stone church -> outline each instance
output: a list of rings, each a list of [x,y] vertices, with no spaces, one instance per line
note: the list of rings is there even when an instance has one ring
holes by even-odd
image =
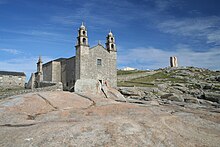
[[[86,27],[82,24],[78,31],[77,43],[75,47],[76,49],[76,56],[68,58],[62,58],[56,59],[47,63],[43,64],[41,57],[40,56],[37,65],[37,72],[32,75],[28,83],[29,87],[33,88],[42,87],[41,83],[45,81],[52,82],[62,82],[64,90],[69,90],[73,89],[76,81],[80,79],[87,80],[92,79],[98,81],[102,84],[105,84],[111,87],[117,87],[117,65],[116,63],[117,53],[114,36],[111,31],[109,33],[106,38],[105,48],[99,43],[95,46],[90,48],[88,41],[88,33]]]

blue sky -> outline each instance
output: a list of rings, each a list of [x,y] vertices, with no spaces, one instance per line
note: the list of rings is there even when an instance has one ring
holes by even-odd
[[[118,51],[118,68],[129,66],[141,69],[155,69],[169,66],[169,56],[177,56],[181,66],[194,66],[218,70],[220,69],[220,0],[82,0],[0,0],[0,70],[23,71],[28,75],[36,70],[36,62],[39,55],[42,55],[44,62],[61,57],[70,57],[75,55],[75,46],[77,34],[77,30],[83,21],[88,29],[89,43],[91,47],[96,45],[99,39],[104,46],[106,36],[111,29],[116,38],[116,43]]]

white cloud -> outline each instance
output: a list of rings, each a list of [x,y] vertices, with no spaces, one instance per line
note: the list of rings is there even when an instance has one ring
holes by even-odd
[[[178,60],[180,66],[192,66],[204,68],[215,69],[220,69],[220,48],[214,48],[203,52],[199,51],[201,52],[194,51],[191,49],[186,45],[177,45],[178,49],[175,51],[167,51],[160,49],[150,47],[148,48],[138,48],[127,50],[127,52],[125,53],[119,53],[118,60],[119,69],[125,66],[134,67],[140,69],[155,69],[167,67],[169,66],[169,57],[172,56],[177,56]]]
[[[0,29],[0,31],[10,33],[12,33],[26,35],[34,36],[47,37],[58,37],[62,35],[54,32],[49,32],[47,31],[34,29],[30,30],[31,29],[27,30],[29,29],[24,30],[20,30],[4,29]]]
[[[0,51],[9,53],[10,54],[16,55],[22,53],[22,52],[16,49],[12,49],[2,48],[4,49],[0,49]]]
[[[166,20],[166,21],[159,23],[157,27],[163,32],[177,35],[184,36],[189,36],[198,39],[205,39],[206,41],[206,43],[213,43],[217,45],[220,45],[220,30],[219,32],[220,26],[220,17],[216,17],[215,16],[211,17],[202,17],[196,18],[178,19]]]
[[[208,38],[207,43],[215,43],[216,45],[220,45],[220,30],[216,30],[218,31],[215,31],[207,35],[207,40]]]
[[[176,2],[173,0],[165,0],[167,1],[161,0],[155,0],[154,3],[155,1],[156,9],[159,11],[164,11],[170,8],[170,6],[171,8],[173,4],[174,6]]]
[[[58,32],[53,32],[42,30],[33,29],[21,30],[5,29],[0,29],[0,32],[12,33],[13,34],[26,35],[31,37],[31,39],[25,36],[24,37],[22,36],[18,38],[16,38],[16,41],[20,41],[18,40],[25,41],[29,41],[28,39],[32,40],[30,41],[33,42],[38,42],[39,40],[43,41],[59,43],[60,42],[71,42],[73,41],[68,38],[70,37],[65,34],[57,33]],[[3,40],[8,40],[13,41],[13,39],[5,39]],[[32,39],[32,37],[38,38],[36,39]]]
[[[87,24],[89,24],[89,27],[95,29],[100,29],[100,25],[101,26],[119,27],[127,25],[127,21],[133,20],[143,15],[143,13],[146,13],[146,11],[142,9],[137,5],[135,5],[135,3],[130,2],[127,0],[120,1],[120,2],[112,0],[104,1],[95,0],[91,0],[74,10],[71,11],[73,12],[68,14],[70,15],[60,14],[51,17],[51,21],[54,22],[64,25],[71,26],[76,25],[74,26],[79,26],[79,24],[83,21]],[[68,4],[72,0],[67,0]],[[71,2],[75,3],[75,0]]]

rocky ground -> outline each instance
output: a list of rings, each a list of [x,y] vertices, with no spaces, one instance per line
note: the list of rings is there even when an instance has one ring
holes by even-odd
[[[82,95],[74,93],[59,91],[49,92],[37,92],[9,97],[4,99],[0,99],[0,146],[97,146],[165,146],[169,147],[176,146],[209,146],[218,147],[220,143],[220,76],[218,71],[212,71],[204,69],[188,67],[190,68],[169,68],[152,71],[137,71],[124,73],[120,71],[120,79],[118,79],[119,90],[125,97],[125,99],[112,89],[108,93],[108,99],[101,95],[94,95],[88,94]]]
[[[88,96],[82,96],[74,93],[58,91],[56,92],[40,92],[27,94],[4,99],[0,101],[0,146],[132,146],[190,146],[219,146],[220,142],[220,112],[219,108],[213,108],[186,106],[181,106],[177,104],[159,104],[157,100],[146,101],[145,103],[133,103],[117,102],[113,100],[90,95]]]

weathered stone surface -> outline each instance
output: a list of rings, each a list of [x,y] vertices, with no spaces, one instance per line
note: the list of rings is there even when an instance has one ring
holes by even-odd
[[[186,95],[182,96],[184,97],[184,102],[188,103],[192,103],[199,104],[199,100],[197,98],[193,97],[190,95]]]
[[[103,89],[106,89],[106,92],[104,91],[106,93],[107,97],[108,98],[118,101],[125,101],[126,103],[126,99],[125,98],[118,90],[111,87],[104,86],[102,87],[107,87]]]
[[[101,85],[98,80],[90,79],[81,79],[77,80],[74,87],[74,91],[77,93],[90,93],[94,94],[102,92],[101,91]]]
[[[170,86],[171,85],[169,85],[165,83],[161,84],[159,84],[157,85],[159,90],[164,91]]]
[[[204,83],[203,82],[202,87],[205,91],[206,90],[212,89],[213,85],[214,84]]]
[[[173,94],[171,93],[167,94],[165,94],[161,96],[162,99],[166,99],[171,96],[173,96]]]
[[[220,81],[220,76],[216,76],[216,79],[219,83]]]
[[[124,88],[120,88],[119,90],[123,95],[128,96],[139,96],[140,97],[145,95],[145,93],[141,90],[137,88],[125,87]]]
[[[220,137],[220,109],[213,110],[194,108],[183,108],[177,105],[170,105],[164,106],[160,105],[155,101],[150,104],[151,101],[144,103],[122,103],[116,102],[110,99],[101,99],[94,96],[88,97],[83,97],[73,93],[65,92],[42,92],[18,96],[0,101],[0,142],[1,146],[128,146],[126,147],[140,146],[217,146],[220,144],[219,135]]]
[[[183,102],[184,100],[182,97],[172,93],[168,93],[170,94],[165,94],[160,97],[160,98],[165,99],[171,100],[174,101]]]
[[[203,99],[208,100],[214,102],[220,103],[220,94],[218,93],[209,92],[205,92],[204,95],[204,97],[202,97]]]
[[[174,101],[183,102],[184,100],[181,96],[173,95],[175,96],[171,96],[166,99],[168,99]]]
[[[111,87],[106,86],[105,84],[101,84],[98,80],[90,79],[79,79],[81,80],[77,80],[74,87],[74,91],[79,94],[91,96],[89,95],[93,94],[91,95],[96,95],[98,97],[103,97],[108,98],[119,101],[126,101],[126,100],[122,94],[117,90]]]

